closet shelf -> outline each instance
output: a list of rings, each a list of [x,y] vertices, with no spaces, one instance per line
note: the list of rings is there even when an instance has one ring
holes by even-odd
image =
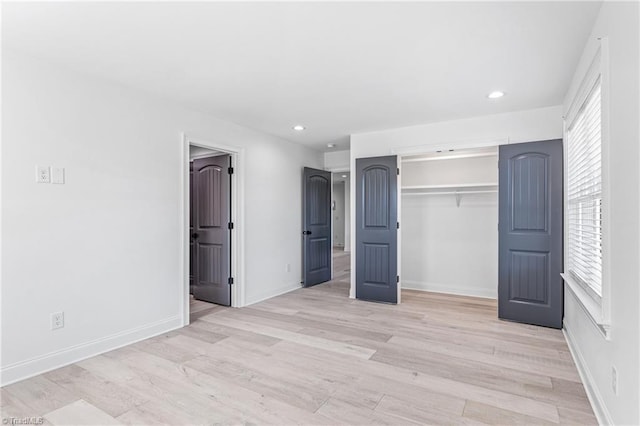
[[[406,186],[402,187],[402,195],[428,196],[435,195],[455,195],[456,200],[456,204],[459,208],[462,196],[462,195],[469,194],[496,193],[498,192],[498,187],[497,183],[470,183],[466,184],[429,185]]]
[[[424,191],[430,191],[435,192],[439,190],[451,190],[466,191],[480,189],[492,189],[497,190],[498,184],[496,183],[466,183],[462,184],[455,184],[433,185],[426,185],[404,186],[401,188],[403,192]]]

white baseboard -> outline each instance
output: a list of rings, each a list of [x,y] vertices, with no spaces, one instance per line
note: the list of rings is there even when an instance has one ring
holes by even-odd
[[[570,351],[582,382],[595,415],[600,425],[613,425],[614,423],[610,414],[602,398],[593,378],[575,341],[570,328],[564,320],[563,323],[563,333],[567,342]]]
[[[286,286],[281,287],[271,292],[263,293],[252,299],[246,302],[244,306],[247,306],[258,303],[265,300],[296,290],[302,288],[301,283],[293,283],[295,284],[290,284]]]
[[[0,385],[3,386],[29,378],[76,362],[164,333],[182,327],[181,317],[177,315],[172,317],[138,327],[118,333],[66,348],[5,366],[0,371]]]
[[[460,286],[454,286],[447,284],[433,283],[429,283],[407,280],[402,280],[401,285],[402,289],[426,291],[440,293],[460,295],[465,296],[480,297],[484,298],[497,299],[497,289],[492,290],[480,288]]]

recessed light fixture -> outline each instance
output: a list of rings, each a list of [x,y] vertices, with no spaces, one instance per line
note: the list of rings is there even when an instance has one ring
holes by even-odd
[[[503,97],[505,94],[504,92],[500,91],[494,91],[490,93],[486,96],[490,99],[495,99]]]
[[[336,146],[334,143],[328,143],[327,146],[328,148],[332,148]]]
[[[342,175],[342,178],[346,178],[348,176],[346,175]]]
[[[293,130],[297,131],[301,131],[305,130],[305,127],[302,125],[295,125],[294,127],[293,125]]]

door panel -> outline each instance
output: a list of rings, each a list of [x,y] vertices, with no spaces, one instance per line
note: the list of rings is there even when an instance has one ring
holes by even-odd
[[[560,274],[562,270],[563,207],[562,140],[553,140],[500,146],[499,175],[499,318],[557,328],[562,328],[563,308],[563,283]]]
[[[189,235],[193,236],[195,232],[194,228],[195,220],[194,186],[193,169],[193,160],[189,164],[190,168],[189,177],[189,210]],[[197,255],[195,242],[194,238],[190,238],[189,278],[190,294],[193,294],[195,283],[194,278],[195,270],[197,266]]]
[[[305,167],[303,171],[304,188],[303,193],[303,285],[307,287],[331,280],[331,173],[324,171]]]
[[[200,229],[207,228],[221,228],[227,225],[228,219],[223,222],[224,214],[224,210],[226,210],[226,203],[221,202],[222,192],[226,189],[226,185],[223,186],[223,180],[222,176],[228,174],[226,168],[215,165],[207,165],[198,171],[198,176],[200,187],[198,195],[198,222]]]
[[[192,243],[195,248],[192,252],[194,277],[194,289],[193,294],[196,299],[223,305],[230,306],[231,302],[231,294],[229,282],[230,270],[230,176],[228,171],[230,159],[229,155],[194,160],[193,165],[193,218],[194,224],[192,236]]]
[[[356,159],[356,298],[365,300],[392,303],[397,303],[397,156],[392,156]]]

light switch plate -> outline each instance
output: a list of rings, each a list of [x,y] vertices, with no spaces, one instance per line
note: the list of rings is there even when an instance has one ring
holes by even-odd
[[[51,170],[51,182],[54,184],[64,184],[65,182],[65,169],[60,167],[52,167]]]
[[[50,183],[51,179],[50,172],[50,167],[48,166],[36,166],[36,182],[39,183]]]

